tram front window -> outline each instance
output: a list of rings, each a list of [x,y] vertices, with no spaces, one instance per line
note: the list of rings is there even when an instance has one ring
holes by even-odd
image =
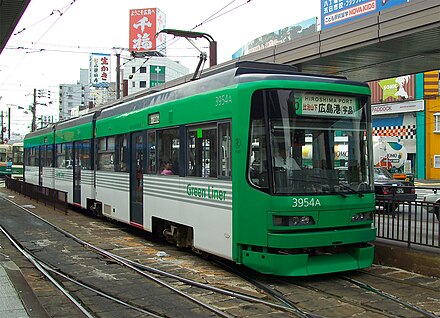
[[[263,142],[259,146],[260,153],[268,153],[272,177],[270,182],[273,194],[339,194],[343,196],[350,194],[362,195],[367,192],[372,192],[373,186],[370,175],[369,140],[366,136],[370,133],[366,109],[360,99],[352,96],[344,96],[285,90],[269,90],[264,93],[269,117],[266,123],[269,127],[269,149],[261,149]],[[251,152],[255,157],[255,141]]]

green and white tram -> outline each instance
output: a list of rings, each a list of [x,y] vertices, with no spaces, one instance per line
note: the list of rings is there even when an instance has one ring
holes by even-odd
[[[370,90],[367,84],[349,81],[343,78],[308,75],[296,72],[289,66],[251,62],[239,62],[233,65],[208,72],[204,77],[158,91],[152,91],[140,98],[121,101],[87,115],[56,124],[29,134],[25,139],[25,181],[67,191],[69,203],[94,211],[99,214],[163,236],[177,245],[216,255],[265,273],[288,276],[327,273],[369,267],[373,261],[374,249],[370,242],[374,240],[376,231],[372,225],[374,206],[374,189],[371,169],[372,165],[371,117],[369,100]]]
[[[13,179],[22,180],[23,178],[23,155],[24,151],[22,142],[17,142],[10,144],[0,144],[0,177],[8,176]]]

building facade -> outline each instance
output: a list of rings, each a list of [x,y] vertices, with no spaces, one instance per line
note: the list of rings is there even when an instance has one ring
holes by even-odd
[[[374,165],[385,167],[392,172],[407,173],[413,173],[415,178],[440,179],[440,110],[439,87],[439,71],[433,71],[419,74],[402,76],[368,83],[372,91],[372,112]]]
[[[135,58],[124,63],[124,69],[123,76],[124,82],[127,81],[128,85],[128,93],[129,95],[137,92],[141,90],[149,88],[183,76],[189,74],[189,69],[181,64],[166,57],[152,56],[147,56],[144,58]]]
[[[77,109],[82,110],[88,107],[89,93],[90,92],[89,85],[89,80],[88,69],[80,69],[80,80],[75,84],[59,84],[59,120],[62,121],[68,119],[72,117],[71,112]]]

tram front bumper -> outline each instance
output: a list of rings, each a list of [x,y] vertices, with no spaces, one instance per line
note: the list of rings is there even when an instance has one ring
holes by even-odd
[[[374,245],[366,243],[375,239],[376,230],[372,228],[326,231],[290,234],[269,233],[269,246],[272,250],[283,249],[298,249],[311,250],[330,246],[343,247],[343,252],[331,254],[313,255],[309,253],[271,253],[262,251],[246,250],[242,250],[242,262],[244,265],[254,269],[262,273],[283,276],[303,276],[336,272],[359,269],[371,266],[374,258]]]

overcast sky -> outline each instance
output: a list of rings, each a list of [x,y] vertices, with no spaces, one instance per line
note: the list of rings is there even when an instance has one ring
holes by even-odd
[[[88,54],[94,52],[114,54],[113,47],[129,48],[129,9],[158,8],[166,15],[166,28],[189,30],[208,33],[218,42],[218,63],[230,60],[233,53],[248,42],[259,36],[320,15],[320,0],[219,0],[215,1],[197,0],[163,0],[159,1],[123,0],[32,0],[0,57],[0,109],[5,110],[7,103],[27,107],[32,101],[33,88],[57,91],[58,84],[76,83],[79,79],[79,68],[88,68]],[[167,54],[169,58],[179,61],[193,72],[197,64],[199,52],[184,39],[170,41],[172,37],[168,36]],[[203,51],[208,52],[208,41],[198,39],[197,46]],[[113,73],[110,80],[115,81],[114,69],[117,63],[112,62]],[[213,20],[200,24],[215,15]]]

